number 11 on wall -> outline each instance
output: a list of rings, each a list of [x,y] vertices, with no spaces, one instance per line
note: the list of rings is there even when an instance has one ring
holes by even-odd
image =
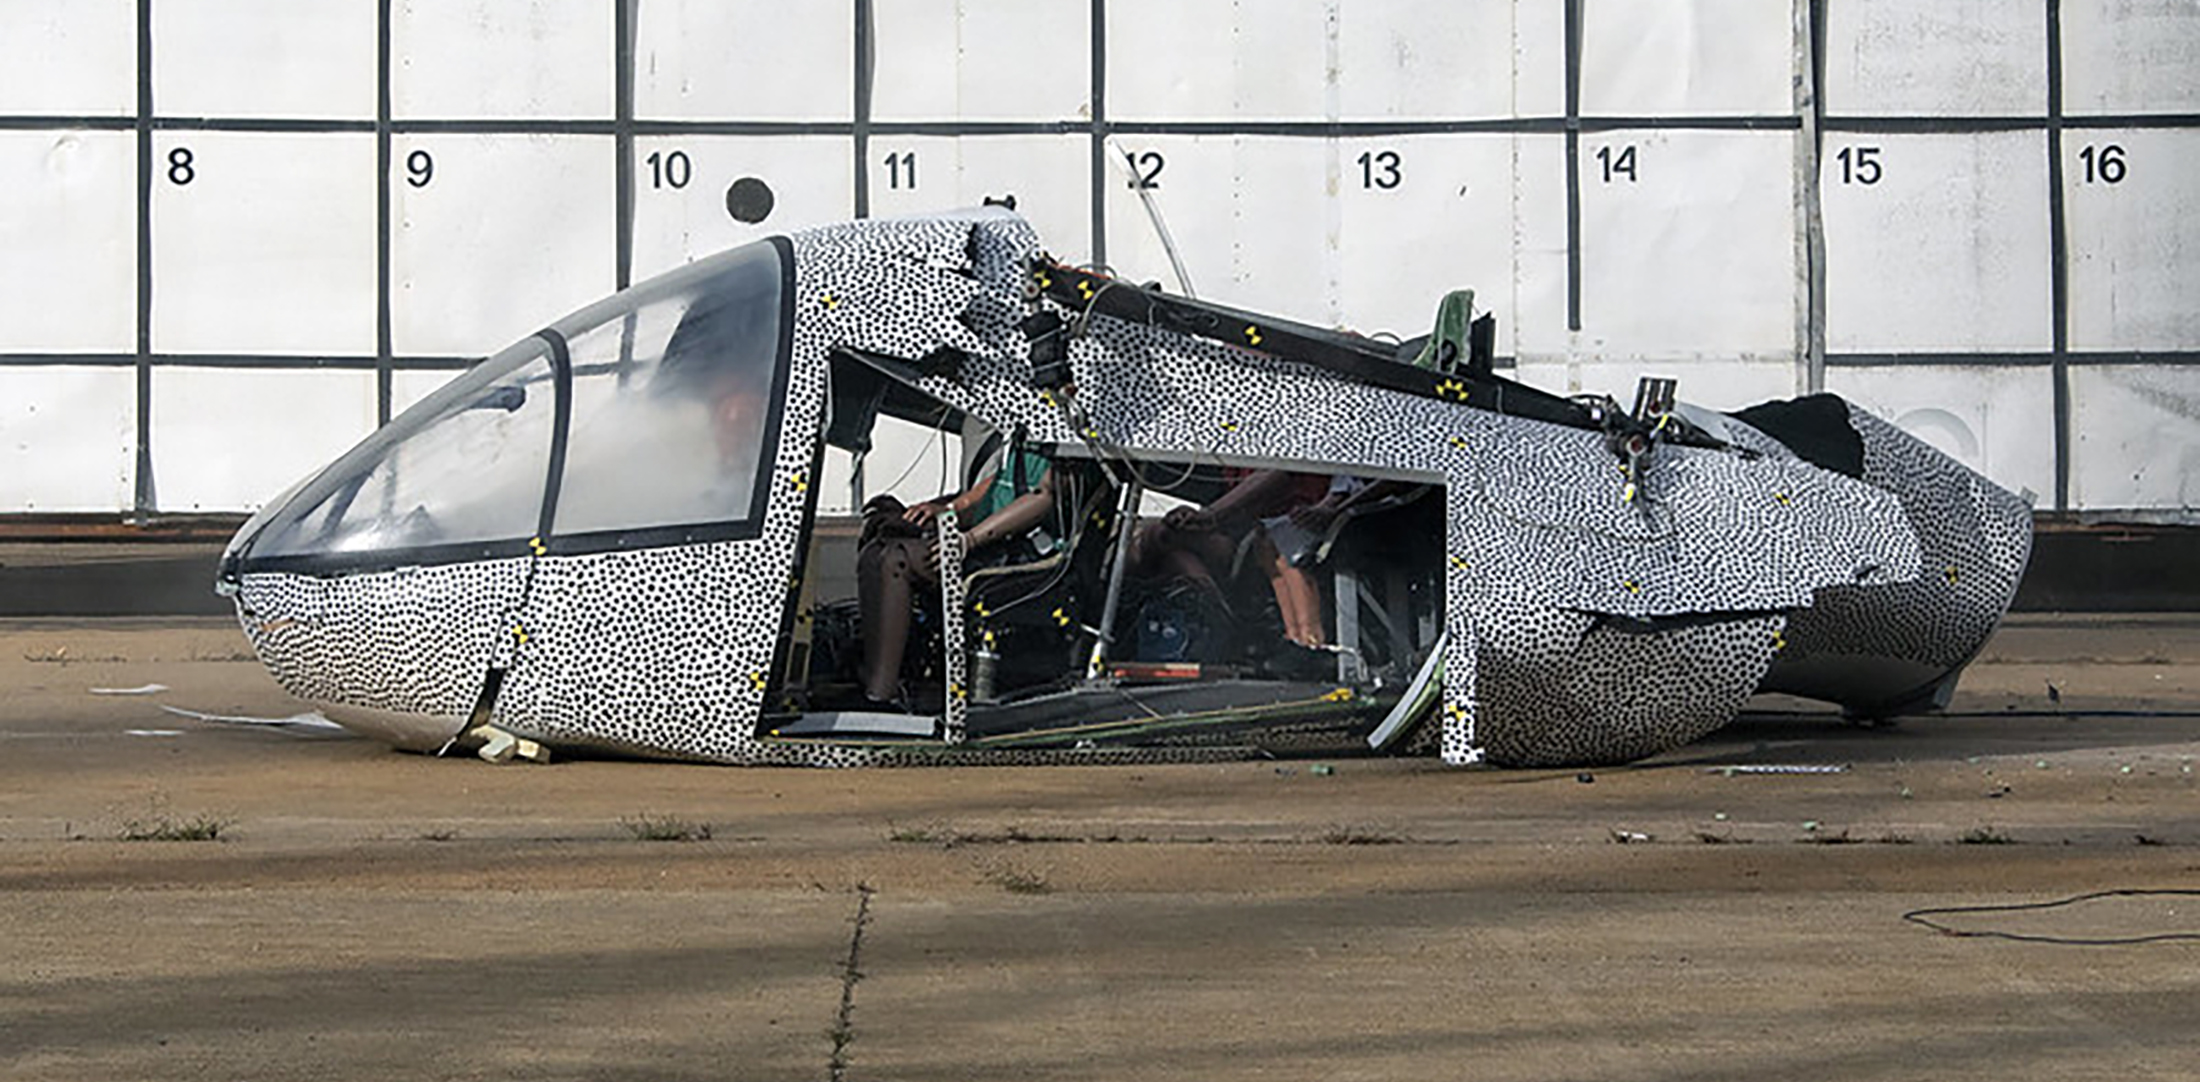
[[[883,161],[888,174],[888,188],[896,190],[915,190],[918,185],[918,160],[916,152],[912,150],[886,154]]]

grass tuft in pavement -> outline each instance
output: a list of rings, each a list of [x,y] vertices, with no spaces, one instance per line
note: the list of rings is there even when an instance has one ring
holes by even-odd
[[[642,813],[631,818],[622,818],[619,823],[638,841],[653,841],[691,842],[708,840],[713,836],[710,824],[688,820],[677,816]]]
[[[986,880],[1002,888],[1007,893],[1021,895],[1036,895],[1050,893],[1052,888],[1045,874],[1039,870],[1012,864],[1000,864],[988,869],[985,874]]]
[[[209,815],[200,815],[184,820],[158,815],[146,820],[134,819],[125,821],[117,837],[124,841],[158,841],[167,842],[218,841],[223,833],[234,825],[232,821]]]

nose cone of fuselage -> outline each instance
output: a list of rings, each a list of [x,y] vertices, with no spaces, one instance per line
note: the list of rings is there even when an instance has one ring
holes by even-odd
[[[434,751],[464,729],[492,669],[506,663],[512,613],[524,584],[524,560],[491,560],[429,568],[417,567],[326,577],[284,571],[241,574],[233,583],[240,624],[259,658],[280,685],[353,731],[402,748]]]

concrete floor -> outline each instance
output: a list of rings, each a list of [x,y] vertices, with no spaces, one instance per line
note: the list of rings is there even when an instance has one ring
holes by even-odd
[[[1261,762],[1176,767],[817,772],[598,762],[523,768],[395,754],[359,739],[196,723],[159,708],[279,717],[303,709],[270,683],[231,624],[218,620],[0,620],[0,1078],[222,1078],[1623,1078],[2192,1078],[2200,1002],[2200,941],[2089,947],[1943,936],[1900,919],[1915,907],[2013,903],[2114,888],[2200,888],[2200,617],[2019,617],[1970,672],[1952,715],[1869,732],[1784,700],[1693,747],[1620,771],[1458,772],[1428,761]],[[2144,897],[2028,913],[1944,917],[1958,927],[2092,938],[2200,931],[2200,897]],[[221,823],[216,841],[118,841],[129,825]],[[1728,774],[1735,764],[1846,765],[1832,774]],[[638,840],[642,820],[711,833],[686,842]],[[159,683],[157,694],[93,695]]]

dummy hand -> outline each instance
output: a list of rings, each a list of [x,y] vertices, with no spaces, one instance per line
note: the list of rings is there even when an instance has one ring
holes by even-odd
[[[927,501],[907,508],[903,515],[905,521],[921,526],[929,525],[938,517],[944,508],[937,501]]]
[[[1172,509],[1164,515],[1163,521],[1170,529],[1182,532],[1204,532],[1213,530],[1216,526],[1213,516],[1201,508],[1190,506],[1181,506]]]

